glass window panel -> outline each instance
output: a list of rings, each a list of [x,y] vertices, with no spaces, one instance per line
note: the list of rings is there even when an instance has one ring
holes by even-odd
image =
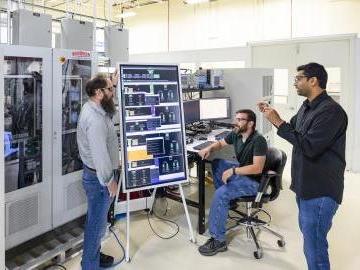
[[[5,191],[10,192],[42,182],[42,80],[42,59],[36,58],[4,56],[4,144],[5,166]]]
[[[69,59],[64,62],[62,69],[63,78],[62,79],[62,155],[62,173],[63,175],[83,169],[83,165],[78,151],[78,147],[76,137],[76,128],[82,105],[85,103],[88,98],[84,88],[91,75],[91,60],[81,60]]]

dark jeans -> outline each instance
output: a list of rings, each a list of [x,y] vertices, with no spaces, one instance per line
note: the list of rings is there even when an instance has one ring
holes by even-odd
[[[224,171],[234,166],[239,166],[239,164],[235,162],[219,159],[215,159],[212,163],[212,167],[214,184],[216,189],[214,195],[211,205],[209,217],[209,231],[211,236],[217,240],[221,241],[225,241],[226,225],[230,201],[231,200],[245,196],[251,196],[256,195],[258,189],[259,183],[246,176],[234,175],[229,178],[226,186],[221,179]]]
[[[330,265],[328,251],[327,235],[331,227],[333,218],[338,208],[338,204],[331,197],[323,197],[306,200],[297,197],[296,199],[299,210],[299,226],[302,233],[303,234],[304,244],[303,248],[309,270],[330,270]]]
[[[91,171],[85,167],[83,174],[83,186],[86,192],[88,207],[84,235],[84,239],[82,261],[82,270],[95,270],[100,269],[100,256],[101,240],[106,230],[107,216],[112,200],[109,194],[107,187],[101,185],[96,175],[96,173]]]

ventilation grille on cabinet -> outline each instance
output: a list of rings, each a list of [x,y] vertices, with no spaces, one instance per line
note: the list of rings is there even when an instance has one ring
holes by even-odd
[[[22,200],[17,201],[10,204],[8,208],[9,208],[8,213],[8,227],[9,235],[19,232],[30,227],[38,224],[39,205],[38,204],[38,193],[35,196]]]

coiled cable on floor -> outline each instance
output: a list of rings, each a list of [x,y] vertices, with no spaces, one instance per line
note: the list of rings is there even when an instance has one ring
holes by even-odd
[[[163,218],[164,217],[159,217],[154,210],[154,209],[150,211],[148,209],[147,202],[147,198],[146,196],[146,201],[147,217],[149,225],[154,234],[160,238],[166,240],[170,239],[174,237],[178,234],[179,230],[179,225],[175,222],[169,219]],[[150,221],[150,212],[158,219],[168,223],[174,224],[176,227],[176,232],[169,236],[163,236],[156,232],[152,225]],[[156,197],[154,203],[154,205],[156,201]]]

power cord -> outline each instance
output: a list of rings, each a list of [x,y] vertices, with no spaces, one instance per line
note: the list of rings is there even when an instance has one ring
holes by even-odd
[[[146,210],[148,222],[151,229],[155,235],[162,239],[166,240],[170,239],[174,237],[178,234],[179,230],[179,225],[175,222],[171,220],[161,217],[159,217],[156,213],[154,209],[150,211],[148,208],[147,203],[147,196],[146,198]],[[163,236],[156,232],[152,225],[150,221],[150,212],[157,218],[160,220],[173,224],[176,226],[176,232],[173,234],[169,236]],[[155,204],[156,202],[156,197],[154,203]],[[165,215],[167,211],[166,209],[165,213]]]
[[[122,251],[123,255],[119,262],[113,264],[112,267],[119,265],[125,260],[125,250],[123,246],[115,233],[112,229],[112,227],[109,227],[109,231],[112,232],[118,243]]]

